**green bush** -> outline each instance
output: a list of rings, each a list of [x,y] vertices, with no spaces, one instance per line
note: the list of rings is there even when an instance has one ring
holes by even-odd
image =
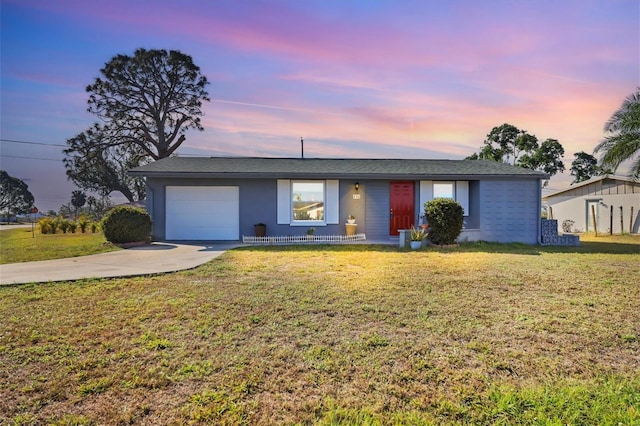
[[[62,232],[66,234],[68,229],[69,229],[70,222],[68,220],[64,219],[60,219],[59,221],[59,225],[58,225]]]
[[[99,224],[96,222],[91,222],[90,227],[92,233],[96,233],[98,230]]]
[[[75,233],[78,226],[78,224],[74,221],[70,221],[69,224],[68,228],[70,233]]]
[[[46,234],[53,233],[52,224],[52,219],[47,217],[40,219],[38,222],[39,227],[42,234]]]
[[[109,241],[116,244],[145,241],[150,241],[152,223],[151,218],[145,210],[127,206],[121,206],[114,208],[107,213],[102,220],[101,225],[105,238]]]
[[[430,228],[429,235],[430,241],[437,245],[453,244],[461,233],[463,225],[463,208],[459,203],[449,198],[437,198],[425,203],[425,215]]]
[[[57,217],[52,219],[51,218],[50,225],[51,233],[55,235],[62,219],[61,217]]]
[[[89,225],[90,221],[88,217],[85,215],[81,215],[77,220],[77,224],[81,231],[81,233],[85,233],[88,225]]]

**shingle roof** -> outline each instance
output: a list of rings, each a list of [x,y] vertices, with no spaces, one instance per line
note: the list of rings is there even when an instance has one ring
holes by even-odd
[[[222,157],[169,157],[131,170],[129,174],[152,177],[274,177],[287,178],[314,177],[395,178],[438,178],[503,177],[547,179],[548,175],[544,173],[493,161],[483,160],[439,160],[417,159],[352,159],[290,158]]]
[[[600,181],[609,180],[614,180],[627,182],[633,184],[637,184],[639,183],[632,178],[627,176],[616,175],[610,174],[605,175],[593,177],[585,181],[580,182],[575,184],[572,184],[568,187],[547,194],[542,197],[543,199],[547,199],[551,197],[554,197],[581,187],[589,185]]]

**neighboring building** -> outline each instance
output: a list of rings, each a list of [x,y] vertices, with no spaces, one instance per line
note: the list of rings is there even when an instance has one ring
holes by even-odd
[[[303,235],[310,227],[316,228],[316,234],[331,235],[345,235],[345,223],[349,215],[355,215],[358,227],[357,232],[366,234],[367,240],[396,239],[399,231],[421,223],[425,202],[437,197],[452,197],[464,207],[464,229],[460,239],[537,244],[540,240],[541,181],[550,177],[543,173],[492,161],[478,160],[356,159],[313,159],[228,157],[200,158],[170,157],[133,169],[129,174],[146,177],[147,187],[147,208],[153,219],[153,237],[157,240],[240,240],[242,235],[254,235],[254,223],[267,224],[267,236]]]
[[[595,223],[598,233],[638,233],[640,226],[640,182],[634,182],[631,178],[620,176],[606,175],[599,176],[545,196],[542,199],[553,219],[557,219],[559,228],[562,228],[562,223],[566,221],[573,221],[572,232],[594,232],[594,212],[595,214]]]

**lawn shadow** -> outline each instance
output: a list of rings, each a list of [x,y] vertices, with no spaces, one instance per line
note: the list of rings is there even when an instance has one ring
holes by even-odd
[[[540,255],[544,253],[606,254],[640,254],[640,245],[636,244],[607,242],[581,242],[581,246],[553,246],[531,245],[520,243],[495,243],[479,241],[462,243],[458,246],[441,248],[434,246],[425,246],[416,252],[467,253],[473,252],[484,253],[501,253],[527,255]],[[238,245],[238,249],[245,250],[286,252],[299,251],[371,252],[415,252],[409,248],[403,249],[395,245],[383,244],[344,244],[312,243],[308,244],[286,245],[275,244],[271,245]]]

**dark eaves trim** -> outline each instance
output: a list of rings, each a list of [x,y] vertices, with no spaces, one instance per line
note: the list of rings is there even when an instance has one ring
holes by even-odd
[[[152,178],[178,178],[201,179],[350,179],[373,180],[506,180],[544,180],[549,179],[550,175],[541,175],[537,174],[527,175],[483,174],[393,174],[361,174],[301,173],[226,173],[204,172],[153,172],[129,171],[128,174],[134,176]]]

